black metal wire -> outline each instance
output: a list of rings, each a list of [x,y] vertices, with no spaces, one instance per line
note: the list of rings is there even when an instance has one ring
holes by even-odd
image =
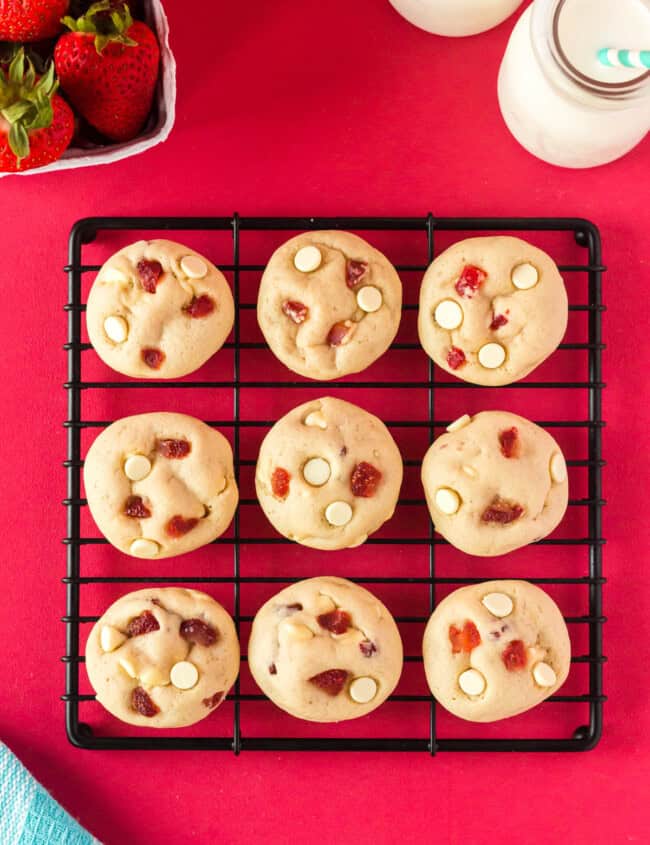
[[[67,510],[66,555],[66,616],[65,693],[66,731],[71,744],[90,749],[232,750],[237,755],[243,750],[425,751],[433,755],[441,751],[576,751],[592,749],[601,737],[603,704],[602,666],[606,660],[602,650],[602,590],[605,580],[602,574],[602,466],[602,349],[602,281],[603,267],[599,231],[590,221],[577,218],[453,218],[419,217],[255,218],[236,215],[229,217],[202,217],[88,218],[75,223],[69,238],[67,317],[68,417],[64,424],[67,437],[67,494],[63,503]],[[398,270],[423,272],[435,255],[435,232],[476,232],[553,231],[570,233],[589,256],[586,264],[559,265],[564,273],[587,273],[588,303],[572,303],[569,310],[588,314],[588,342],[560,344],[560,350],[583,351],[588,355],[588,378],[583,381],[523,382],[506,388],[587,391],[588,419],[537,421],[543,427],[585,429],[588,437],[588,458],[567,460],[568,467],[585,467],[588,475],[588,496],[570,501],[570,506],[587,508],[588,537],[546,538],[538,545],[587,547],[589,567],[586,577],[527,578],[535,584],[566,585],[588,590],[588,615],[565,617],[568,624],[589,627],[589,654],[572,656],[572,663],[588,665],[589,691],[582,695],[552,695],[549,702],[589,705],[589,723],[576,728],[571,738],[453,738],[437,735],[436,702],[428,695],[393,695],[390,700],[429,705],[429,736],[420,738],[247,737],[243,729],[241,703],[266,700],[263,695],[241,693],[238,679],[231,696],[234,716],[232,736],[189,737],[160,734],[124,737],[97,735],[80,717],[80,705],[95,700],[93,695],[79,693],[79,666],[86,662],[80,651],[80,626],[93,624],[99,617],[80,614],[81,588],[91,584],[232,584],[236,629],[253,618],[239,613],[242,584],[284,584],[300,580],[294,576],[242,577],[239,555],[242,545],[275,545],[290,542],[280,537],[241,536],[239,510],[234,517],[233,536],[218,538],[214,543],[233,546],[233,574],[229,576],[93,577],[81,575],[82,548],[107,542],[104,538],[81,536],[81,513],[87,502],[81,495],[81,432],[87,428],[103,428],[111,422],[83,418],[81,397],[84,390],[117,390],[139,388],[224,388],[233,390],[233,419],[206,422],[214,427],[232,428],[235,470],[256,463],[240,456],[240,431],[249,427],[269,427],[275,420],[241,420],[240,415],[242,389],[288,389],[328,387],[332,384],[295,380],[241,380],[241,351],[265,348],[265,344],[241,341],[239,319],[235,320],[233,342],[224,345],[233,350],[233,381],[83,381],[81,356],[93,347],[82,341],[82,276],[100,266],[83,262],[83,248],[105,230],[136,231],[194,230],[231,232],[234,262],[220,267],[232,272],[236,313],[253,310],[256,303],[240,301],[240,272],[264,270],[264,265],[240,263],[240,232],[245,231],[300,231],[312,229],[329,229],[422,232],[426,238],[427,264],[397,264]],[[369,538],[367,545],[428,546],[428,577],[371,577],[350,579],[365,584],[421,585],[429,590],[429,612],[436,606],[436,586],[478,583],[488,577],[439,577],[436,573],[436,549],[447,544],[430,527],[425,537]],[[425,421],[392,420],[388,427],[426,429],[430,441],[449,421],[436,418],[435,398],[439,390],[475,387],[463,382],[437,380],[434,366],[429,360],[427,380],[387,380],[337,383],[336,388],[425,389],[429,416]],[[396,616],[399,623],[425,623],[427,616]],[[424,507],[420,498],[399,500],[402,506]],[[419,349],[418,343],[394,343],[393,349]],[[406,655],[407,663],[422,663],[421,655]],[[255,504],[255,500],[243,499],[239,507]],[[419,460],[405,460],[406,466],[419,466]],[[418,306],[407,303],[405,311],[414,311]]]

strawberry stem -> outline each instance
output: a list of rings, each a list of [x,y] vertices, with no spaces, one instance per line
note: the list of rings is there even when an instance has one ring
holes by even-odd
[[[94,41],[96,50],[100,54],[107,45],[112,42],[118,43],[124,46],[137,46],[137,42],[128,37],[127,33],[133,23],[133,19],[128,4],[119,2],[115,0],[101,0],[91,5],[85,14],[75,18],[66,16],[60,20],[71,31],[95,36]]]

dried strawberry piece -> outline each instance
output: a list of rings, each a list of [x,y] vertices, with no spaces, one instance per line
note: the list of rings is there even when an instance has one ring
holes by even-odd
[[[331,669],[320,673],[308,679],[308,681],[323,690],[325,693],[333,697],[337,695],[342,691],[348,676],[348,671],[340,669]]]
[[[194,296],[188,305],[184,306],[182,310],[191,318],[202,318],[212,313],[215,309],[215,301],[209,296],[204,294],[198,297]]]
[[[488,523],[508,524],[517,520],[523,513],[523,507],[518,504],[507,501],[497,495],[483,513],[481,517],[482,521]]]
[[[275,664],[273,662],[269,667],[269,673],[272,675],[276,675],[277,673],[277,668]]]
[[[513,640],[507,645],[502,654],[502,660],[505,666],[508,671],[515,671],[525,668],[527,661],[527,655],[524,643],[520,640]]]
[[[462,629],[452,624],[449,629],[449,637],[452,647],[452,653],[457,653],[464,652],[468,653],[481,644],[481,637],[475,624],[471,621],[466,621]]]
[[[162,439],[157,441],[157,450],[159,454],[168,459],[181,459],[186,457],[191,451],[191,443],[183,439]]]
[[[309,314],[309,308],[301,302],[288,300],[282,303],[282,312],[291,319],[294,323],[299,324],[303,323]]]
[[[466,265],[463,269],[460,276],[455,285],[455,289],[459,295],[468,298],[472,298],[478,290],[487,277],[487,273],[480,268],[472,265]]]
[[[365,262],[353,260],[348,260],[346,264],[346,283],[348,287],[352,288],[356,286],[367,271],[369,265]]]
[[[156,293],[157,284],[163,271],[162,265],[157,261],[151,261],[143,259],[137,263],[137,270],[142,287],[145,291],[152,294]]]
[[[225,696],[223,691],[217,691],[211,696],[203,699],[202,702],[205,706],[211,709],[217,706],[222,701]]]
[[[466,357],[464,352],[462,349],[452,346],[449,350],[446,357],[447,362],[451,369],[455,370],[457,369],[466,363]]]
[[[127,517],[141,519],[150,518],[152,514],[150,509],[144,504],[142,497],[133,495],[128,497],[125,504],[124,513]]]
[[[370,658],[373,654],[377,652],[377,647],[371,640],[365,640],[359,643],[359,648],[364,657]]]
[[[131,619],[127,627],[127,636],[134,637],[146,634],[160,629],[160,625],[154,615],[150,611],[146,610],[141,614]]]
[[[161,350],[154,348],[143,348],[141,351],[141,357],[145,364],[152,369],[160,369],[165,359],[165,355]]]
[[[300,603],[295,603],[287,605],[286,606],[286,610],[291,611],[298,612],[303,610],[303,605]]]
[[[320,626],[334,634],[344,634],[352,624],[351,616],[348,612],[338,609],[320,615],[316,618]]]
[[[184,639],[190,642],[208,647],[213,645],[217,642],[219,635],[216,629],[202,620],[197,618],[182,621],[179,630],[180,636]]]
[[[337,322],[330,329],[327,336],[326,341],[329,346],[334,347],[341,345],[349,332],[351,327],[344,322]]]
[[[382,477],[382,473],[370,463],[365,462],[361,462],[355,466],[351,475],[350,485],[353,495],[359,497],[370,498],[375,494]]]
[[[142,687],[137,687],[132,691],[131,700],[131,705],[134,710],[144,716],[149,718],[155,716],[160,711],[148,694]]]
[[[289,493],[291,475],[284,469],[279,467],[278,467],[274,469],[271,478],[271,485],[274,496],[281,499],[285,499]]]
[[[166,524],[165,529],[168,536],[176,538],[181,537],[188,533],[198,524],[199,520],[198,518],[186,518],[180,515],[174,515]]]
[[[494,315],[494,316],[489,326],[490,330],[496,330],[508,323],[508,319],[504,314]]]
[[[498,436],[499,440],[501,453],[507,458],[515,458],[519,456],[520,443],[518,435],[518,429],[513,426],[512,428],[501,431]]]

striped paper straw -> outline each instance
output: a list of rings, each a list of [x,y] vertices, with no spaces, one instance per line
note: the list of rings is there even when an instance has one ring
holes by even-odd
[[[650,69],[650,50],[634,50],[610,48],[603,48],[598,51],[598,59],[602,65],[609,67],[620,67],[631,68]]]

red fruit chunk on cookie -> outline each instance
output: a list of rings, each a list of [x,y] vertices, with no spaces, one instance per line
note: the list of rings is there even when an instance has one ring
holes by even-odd
[[[479,267],[470,265],[466,265],[463,269],[460,276],[455,285],[455,289],[459,295],[468,298],[472,298],[478,290],[487,277],[487,273]]]
[[[523,508],[519,504],[513,503],[496,496],[480,517],[482,521],[488,523],[508,524],[517,520],[523,513]]]
[[[449,637],[452,647],[452,654],[464,652],[468,653],[481,644],[481,637],[475,624],[471,621],[466,621],[462,629],[452,624],[449,629]]]
[[[281,499],[285,499],[289,492],[291,475],[284,469],[280,467],[274,469],[271,478],[271,485],[274,496]]]
[[[291,319],[294,323],[299,324],[303,323],[308,316],[309,310],[307,306],[300,302],[287,300],[282,305],[282,312]]]
[[[351,476],[350,484],[353,495],[360,497],[368,498],[373,497],[382,478],[382,473],[372,465],[366,462],[361,462],[355,466]]]
[[[277,673],[277,668],[275,664],[274,663],[269,666],[269,673],[272,675],[276,675]]]
[[[318,616],[317,620],[320,626],[334,634],[343,634],[351,627],[352,621],[349,613],[336,608],[336,610]]]
[[[213,645],[218,640],[218,633],[214,627],[197,618],[185,620],[181,623],[179,631],[181,637],[190,642],[208,647]]]
[[[337,322],[330,329],[327,336],[326,341],[329,346],[334,347],[341,345],[344,341],[351,328],[344,322]]]
[[[154,348],[143,348],[141,352],[141,357],[145,364],[152,369],[160,369],[165,359],[165,355],[161,350]]]
[[[501,431],[499,435],[500,450],[504,457],[509,458],[515,458],[519,456],[519,452],[520,442],[518,436],[518,431],[516,427],[512,427],[512,428]]]
[[[140,519],[150,518],[152,514],[150,509],[145,504],[140,496],[129,496],[126,502],[124,510],[124,514],[128,517]]]
[[[223,700],[224,696],[224,691],[217,691],[211,696],[202,700],[202,703],[207,707],[211,709],[215,707]]]
[[[364,657],[370,658],[373,654],[377,652],[377,647],[371,640],[365,640],[359,643],[359,648]]]
[[[348,671],[340,669],[331,669],[320,673],[308,679],[309,682],[320,688],[327,694],[333,697],[338,695],[342,691],[348,676]]]
[[[127,633],[129,637],[134,637],[146,634],[159,629],[160,625],[154,615],[149,611],[145,611],[138,616],[131,619],[127,627]]]
[[[447,362],[451,369],[455,370],[457,369],[466,363],[466,357],[464,352],[462,349],[452,346],[447,353]]]
[[[174,515],[168,522],[165,527],[166,532],[168,536],[177,538],[183,536],[193,529],[198,524],[199,520],[198,518],[186,518],[180,515]]]
[[[521,640],[513,640],[507,645],[502,654],[502,660],[505,666],[508,671],[515,671],[525,668],[527,661],[527,657],[525,645]]]
[[[302,611],[304,606],[300,603],[294,603],[292,604],[286,605],[286,611],[297,612]]]
[[[354,260],[348,260],[346,264],[346,283],[348,287],[353,288],[361,279],[367,271],[368,267],[367,263]]]
[[[504,314],[494,315],[491,323],[489,328],[492,330],[496,330],[508,323],[508,319]]]
[[[207,316],[215,310],[215,301],[209,296],[204,294],[198,297],[193,297],[189,304],[183,307],[183,310],[189,317],[197,319]]]
[[[149,718],[154,716],[161,711],[158,708],[144,689],[140,687],[136,687],[132,692],[131,701],[131,705],[134,710],[144,716]]]
[[[186,457],[191,451],[191,445],[189,441],[180,439],[163,439],[157,441],[157,450],[159,454],[168,459],[181,459]]]
[[[137,263],[137,270],[143,290],[155,295],[158,281],[163,271],[162,265],[157,260],[151,261],[143,259]]]

